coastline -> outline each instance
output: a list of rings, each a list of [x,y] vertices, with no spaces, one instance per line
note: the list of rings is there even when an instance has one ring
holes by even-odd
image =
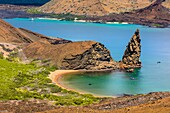
[[[91,94],[96,97],[102,97],[100,98],[105,97],[110,97],[115,98],[118,96],[111,96],[99,95],[90,93],[80,90],[74,88],[70,88],[66,86],[63,85],[60,81],[60,79],[61,77],[66,75],[69,74],[83,73],[94,72],[103,72],[112,71],[110,70],[103,70],[105,71],[101,70],[103,71],[91,70],[57,70],[55,71],[50,73],[49,76],[49,78],[53,81],[51,82],[62,88],[63,89],[65,89],[69,91],[73,91],[77,92],[81,94]]]
[[[137,24],[150,27],[157,28],[169,28],[169,21],[168,21],[164,19],[160,21],[161,20],[155,20],[151,21],[146,18],[144,21],[142,17],[142,22],[140,18],[136,18],[136,14],[130,14],[124,13],[126,14],[119,14],[121,15],[114,14],[111,16],[114,20],[114,23],[111,19],[110,21],[110,17],[106,15],[107,16],[101,17],[95,17],[97,18],[89,17],[83,18],[79,20],[77,20],[77,16],[75,14],[73,17],[69,18],[70,21],[70,19],[74,22],[82,22],[80,23],[86,22],[93,23],[116,24]],[[41,14],[36,13],[38,14],[31,13],[27,13],[27,9],[39,7],[37,6],[24,6],[14,5],[10,5],[10,8],[8,4],[1,4],[0,7],[0,15],[1,19],[23,18],[41,18],[41,19],[45,18],[53,20],[63,21],[67,21],[68,20],[64,18],[66,17],[58,18],[51,18],[53,17],[49,15],[51,14],[39,13]]]
[[[125,24],[126,25],[126,24],[133,24],[128,22],[117,22],[116,20],[115,22],[99,22],[99,21],[92,21],[92,20],[76,20],[76,19],[75,20],[72,20],[72,22],[76,22],[77,23]],[[49,17],[35,17],[35,18],[33,18],[33,19],[39,19],[39,20],[56,20],[56,21],[67,21],[67,20],[63,20],[58,18],[49,18]],[[32,19],[32,18],[31,18]]]

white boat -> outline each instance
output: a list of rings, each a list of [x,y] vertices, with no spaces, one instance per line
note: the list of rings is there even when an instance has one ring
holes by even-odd
[[[34,21],[34,18],[31,18],[31,21]]]

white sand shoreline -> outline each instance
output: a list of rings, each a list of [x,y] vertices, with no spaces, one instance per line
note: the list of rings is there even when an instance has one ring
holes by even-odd
[[[79,20],[75,19],[74,21],[73,19],[73,22],[80,23],[97,23],[98,21],[84,20]],[[46,20],[51,20],[62,21],[62,19],[54,18],[50,18],[42,17],[40,18],[35,18],[35,19]],[[118,22],[114,21],[116,22],[105,22],[102,24],[129,24],[131,23],[125,22]],[[33,20],[34,20],[34,19],[33,19]]]
[[[93,72],[95,71],[91,71],[79,70],[57,70],[55,71],[50,73],[49,76],[49,77],[52,81],[54,83],[58,86],[62,88],[70,91],[74,91],[79,93],[82,94],[88,94],[90,93],[81,90],[81,91],[77,89],[71,88],[68,87],[63,85],[60,81],[60,78],[65,75],[67,74],[82,73],[89,72]],[[98,97],[109,97],[116,98],[116,96],[108,96],[102,95],[92,94],[93,96]]]

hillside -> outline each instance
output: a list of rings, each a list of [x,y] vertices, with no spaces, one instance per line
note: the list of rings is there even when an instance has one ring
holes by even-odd
[[[52,44],[65,43],[70,42],[72,41],[69,41],[59,38],[52,39],[46,36],[42,35],[38,33],[33,32],[22,28],[16,28],[4,21],[0,19],[0,42],[3,43],[12,43],[16,44],[31,43],[37,41],[39,41],[41,39],[45,39]]]
[[[119,0],[51,0],[51,1],[41,7],[40,8],[41,11],[45,13],[54,13],[58,14],[63,13],[69,13],[77,15],[96,15],[98,16],[107,15],[111,13],[116,13],[127,12],[142,8],[149,6],[149,5],[155,1],[155,0]]]
[[[52,45],[45,41],[46,40],[39,42],[35,42],[23,48],[24,52],[28,58],[33,59],[43,59],[50,60],[52,63],[53,64],[57,65],[59,69],[73,69],[77,70],[80,69],[95,70],[108,69],[112,69],[116,68],[115,63],[111,57],[109,50],[102,45],[102,44],[92,41],[76,42],[61,44],[56,45]]]
[[[10,42],[15,43],[30,43],[31,41],[31,39],[20,30],[14,27],[2,20],[0,20],[0,42],[5,43],[12,43]]]
[[[159,93],[152,93],[141,95],[131,96],[127,96],[116,98],[107,98],[109,99],[104,98],[98,103],[86,106],[66,106],[68,105],[62,106],[56,106],[52,105],[49,101],[45,100],[35,100],[37,99],[29,100],[14,100],[2,102],[0,102],[0,109],[1,111],[5,111],[17,113],[28,113],[32,112],[45,113],[169,113],[170,109],[170,93],[168,92],[161,92]],[[69,100],[68,101],[64,103],[67,104],[67,103]],[[87,99],[86,97],[85,101]]]
[[[132,12],[127,12],[119,14],[112,13],[112,14],[107,15],[103,16],[91,17],[87,17],[86,20],[88,21],[111,22],[125,22],[139,24],[145,25],[153,27],[168,27],[170,24],[170,9],[167,8],[163,6],[164,2],[164,0],[158,0],[156,1],[150,5],[144,8],[136,10]]]

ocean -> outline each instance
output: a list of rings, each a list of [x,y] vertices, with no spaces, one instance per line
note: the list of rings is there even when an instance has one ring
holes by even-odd
[[[97,95],[114,96],[119,96],[123,94],[136,94],[152,92],[163,91],[170,91],[170,32],[170,28],[150,28],[146,26],[131,24],[111,24],[89,23],[85,23],[69,21],[62,21],[43,19],[34,19],[34,20],[27,18],[16,18],[12,19],[3,19],[16,27],[20,27],[24,28],[49,36],[54,37],[58,37],[74,41],[80,41],[91,40],[99,42],[103,44],[109,49],[114,60],[119,61],[122,57],[127,44],[137,28],[140,32],[142,49],[141,53],[142,69],[136,69],[134,73],[117,72],[107,73],[91,73],[85,74],[67,75],[61,78],[61,83],[66,86],[72,88],[88,93]]]

